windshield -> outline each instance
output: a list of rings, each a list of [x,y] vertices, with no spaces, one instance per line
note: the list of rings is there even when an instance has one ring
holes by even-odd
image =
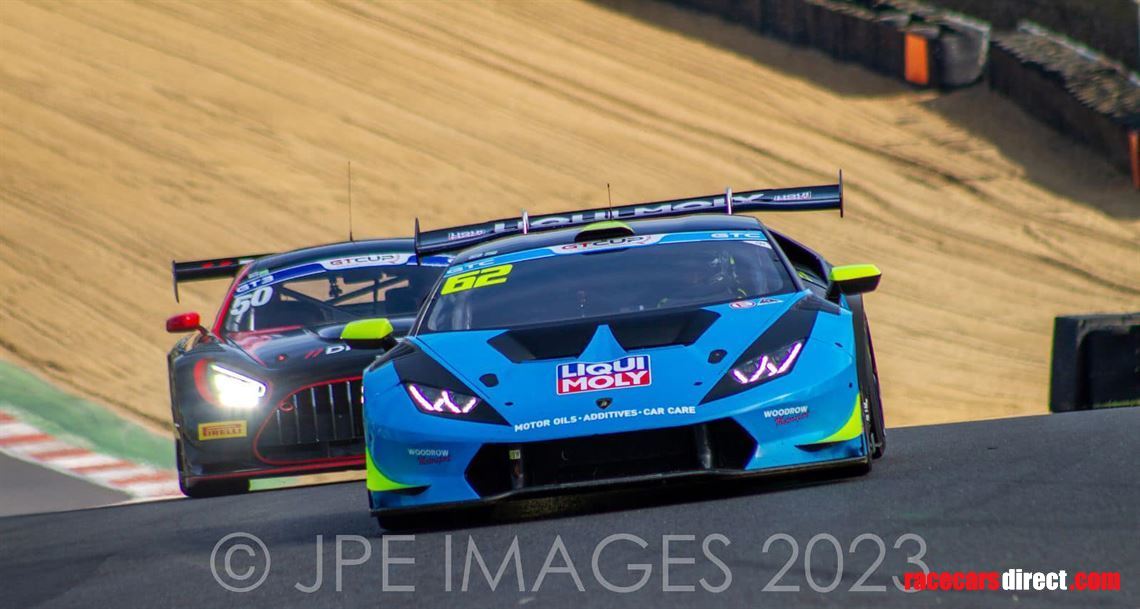
[[[500,328],[611,316],[620,314],[708,305],[794,291],[795,285],[762,233],[749,233],[761,239],[745,240],[692,240],[680,243],[667,241],[684,235],[623,237],[636,246],[615,247],[616,240],[594,244],[577,244],[534,250],[518,255],[507,255],[463,265],[449,271],[425,317],[423,331],[435,332]]]
[[[257,270],[235,288],[234,297],[226,313],[223,328],[225,332],[241,332],[312,326],[375,317],[413,317],[445,267],[437,260],[427,261],[421,266],[411,262],[412,255],[404,253],[378,253],[309,262],[287,267]]]

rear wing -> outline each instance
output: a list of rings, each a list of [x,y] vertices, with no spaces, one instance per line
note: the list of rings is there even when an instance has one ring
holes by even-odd
[[[723,194],[552,214],[529,216],[525,213],[520,217],[421,232],[417,218],[415,233],[415,248],[418,255],[462,249],[484,242],[510,235],[590,224],[598,221],[660,218],[701,213],[727,213],[765,211],[808,211],[838,209],[842,218],[843,212],[843,180],[841,170],[836,184],[757,190],[734,193],[729,189]]]
[[[237,275],[241,268],[253,261],[269,254],[259,254],[237,257],[223,258],[181,262],[172,260],[171,265],[173,286],[176,302],[179,301],[179,295],[178,284],[182,282],[226,278],[231,278]]]

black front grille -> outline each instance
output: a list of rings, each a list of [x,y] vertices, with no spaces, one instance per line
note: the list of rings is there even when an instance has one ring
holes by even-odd
[[[355,379],[317,385],[299,390],[282,400],[267,419],[258,439],[258,451],[265,460],[349,456],[362,453],[360,447],[364,434],[364,427],[361,398],[361,380]]]
[[[639,432],[583,437],[524,445],[521,452],[527,486],[583,482],[602,479],[629,477],[695,469],[700,468],[694,430],[688,426]]]
[[[610,480],[660,474],[717,469],[743,469],[756,448],[756,441],[733,420],[721,420],[707,424],[510,445],[496,444],[485,445],[476,455],[466,471],[467,480],[482,497],[525,488]]]

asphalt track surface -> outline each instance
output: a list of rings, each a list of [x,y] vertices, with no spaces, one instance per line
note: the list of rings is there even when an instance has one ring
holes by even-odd
[[[414,532],[414,541],[381,533],[367,512],[360,482],[282,490],[208,500],[180,500],[0,519],[0,607],[401,607],[571,606],[638,607],[936,606],[945,607],[1140,607],[1140,476],[1136,475],[1140,409],[1120,409],[892,430],[888,455],[867,477],[690,486],[526,503],[474,516],[440,520],[436,530]],[[1121,592],[898,592],[891,577],[918,568],[905,563],[919,545],[906,534],[921,536],[927,547],[922,559],[933,571],[1075,570],[1121,572]],[[245,594],[224,590],[211,573],[211,553],[219,539],[239,531],[258,536],[272,557],[263,584]],[[469,545],[473,541],[493,577],[517,537],[524,592],[511,563],[493,593],[476,560],[466,567]],[[256,569],[246,580],[224,579],[232,586],[247,586],[260,579],[265,561],[240,549],[230,552],[230,572],[238,575]],[[669,585],[695,585],[695,592],[663,591],[663,535],[693,535],[693,541],[668,540],[670,559],[693,558],[693,564],[669,564]],[[836,550],[826,538],[813,544],[810,575],[819,587],[840,579],[833,592],[812,591],[805,572],[807,547],[818,534],[831,534],[842,547],[843,567],[837,571]],[[800,587],[800,592],[763,591],[792,555],[789,540],[765,542],[781,532],[796,541],[798,557],[775,584]],[[294,587],[315,585],[317,536],[323,536],[323,585],[307,594]],[[650,565],[651,575],[640,589],[626,594],[606,590],[598,576],[614,586],[635,586],[641,577],[640,563]],[[604,546],[594,568],[593,555],[600,543],[616,533],[638,537],[648,545],[643,549],[631,536]],[[873,565],[879,552],[873,539],[849,547],[862,534],[876,535],[884,541],[883,563]],[[850,588],[868,570],[867,586],[885,585],[886,591],[854,592]],[[343,565],[338,593],[335,562],[337,536],[362,536],[341,539]],[[731,545],[710,537],[707,546],[723,567],[702,553],[702,543],[713,534],[722,534]],[[389,586],[415,586],[414,593],[383,589],[385,563]],[[225,577],[225,547],[215,554],[217,572]],[[365,552],[366,543],[372,555],[363,565],[347,565]],[[585,589],[579,593],[566,558]],[[395,563],[398,558],[415,559],[415,565]]]
[[[73,510],[116,503],[130,499],[126,493],[101,487],[80,479],[0,453],[0,516],[6,516],[51,511]]]

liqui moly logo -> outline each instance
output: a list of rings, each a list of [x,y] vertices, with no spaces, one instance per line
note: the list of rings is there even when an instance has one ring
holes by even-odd
[[[623,357],[611,362],[585,363],[579,362],[559,365],[557,369],[556,390],[558,395],[613,389],[619,389],[651,385],[650,357],[646,355]]]

